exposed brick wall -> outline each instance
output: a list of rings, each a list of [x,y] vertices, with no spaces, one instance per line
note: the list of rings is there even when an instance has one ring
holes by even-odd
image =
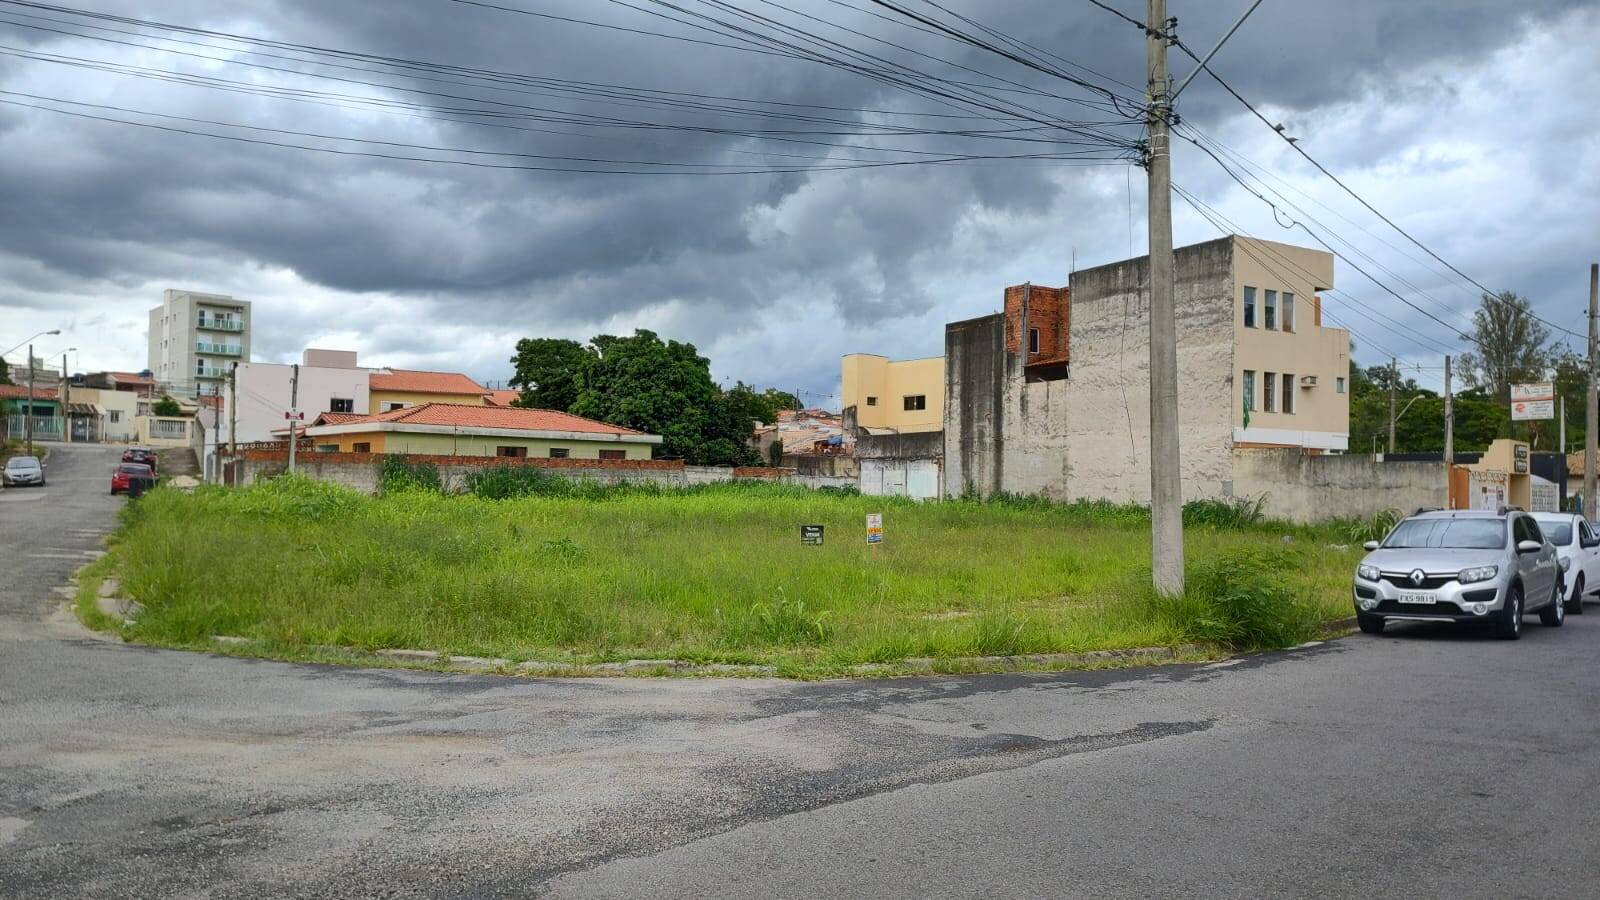
[[[1024,292],[1028,294],[1028,327],[1038,329],[1040,336],[1039,352],[1029,354],[1028,363],[1047,361],[1066,361],[1069,356],[1070,310],[1070,293],[1067,287],[1053,288],[1040,285],[1013,285],[1005,289],[1004,302],[1006,325],[1007,352],[1015,354],[1024,346],[1025,334],[1021,321]]]

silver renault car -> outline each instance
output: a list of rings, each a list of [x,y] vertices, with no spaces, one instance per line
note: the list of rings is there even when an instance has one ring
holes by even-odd
[[[1479,622],[1491,624],[1500,638],[1519,639],[1524,613],[1538,611],[1543,625],[1557,627],[1564,622],[1563,581],[1556,552],[1532,516],[1514,507],[1495,510],[1421,510],[1400,522],[1381,542],[1371,541],[1364,546],[1369,552],[1357,567],[1353,590],[1359,628],[1369,634],[1381,633],[1387,621]]]

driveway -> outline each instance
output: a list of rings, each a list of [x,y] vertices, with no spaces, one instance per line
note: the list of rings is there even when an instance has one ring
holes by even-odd
[[[113,450],[59,446],[44,490],[0,492],[0,894],[23,897],[286,896],[1194,896],[1287,895],[1592,896],[1600,864],[1594,774],[1600,767],[1600,607],[1554,631],[1530,623],[1515,644],[1422,626],[1222,664],[1108,672],[814,683],[738,680],[528,680],[260,662],[128,646],[87,636],[59,618],[56,588],[92,551],[125,500],[105,495]]]

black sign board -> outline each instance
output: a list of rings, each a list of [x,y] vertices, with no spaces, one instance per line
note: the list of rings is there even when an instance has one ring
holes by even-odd
[[[802,543],[808,545],[822,545],[824,537],[824,526],[820,525],[802,525],[800,529]]]

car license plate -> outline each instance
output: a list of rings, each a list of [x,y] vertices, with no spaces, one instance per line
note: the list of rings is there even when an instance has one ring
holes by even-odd
[[[1435,602],[1435,594],[1431,591],[1400,591],[1398,599],[1401,604],[1431,604]]]

